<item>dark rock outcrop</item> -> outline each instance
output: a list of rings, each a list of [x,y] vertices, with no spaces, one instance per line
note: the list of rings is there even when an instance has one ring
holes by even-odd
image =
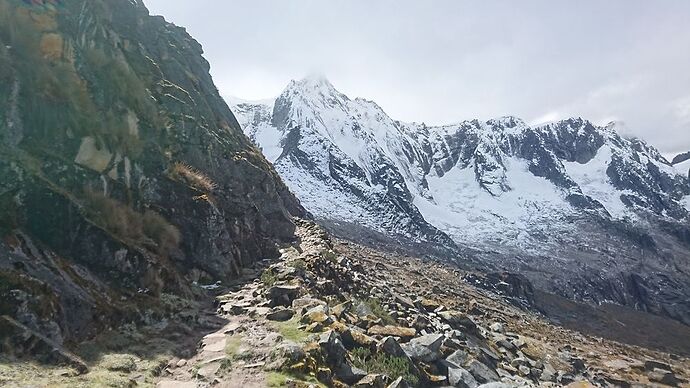
[[[0,311],[57,342],[85,337],[108,325],[155,316],[161,293],[194,294],[193,282],[224,281],[235,277],[245,265],[277,254],[275,242],[294,238],[291,216],[305,213],[271,166],[245,136],[214,85],[200,45],[182,29],[150,14],[140,0],[29,2],[0,0],[0,233]]]

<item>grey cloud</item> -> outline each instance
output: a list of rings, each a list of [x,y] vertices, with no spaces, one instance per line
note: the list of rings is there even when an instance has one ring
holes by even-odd
[[[278,95],[288,81],[315,72],[326,74],[337,88],[352,96],[362,96],[376,101],[393,117],[403,120],[445,123],[470,118],[486,118],[511,114],[529,121],[580,116],[600,122],[611,119],[623,121],[628,135],[642,137],[668,154],[690,150],[690,15],[690,2],[680,0],[644,1],[640,0],[584,1],[455,1],[361,0],[339,1],[307,0],[257,0],[235,1],[205,0],[144,0],[152,12],[188,29],[203,45],[215,80],[223,95],[258,99]]]

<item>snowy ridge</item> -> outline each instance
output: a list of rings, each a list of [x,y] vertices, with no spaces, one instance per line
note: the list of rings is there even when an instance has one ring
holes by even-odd
[[[276,166],[286,183],[317,218],[357,222],[377,231],[426,240],[439,239],[439,230],[461,244],[470,246],[513,247],[531,250],[546,249],[549,234],[566,232],[572,229],[568,219],[587,213],[597,214],[608,219],[635,222],[641,210],[676,220],[688,220],[687,196],[690,192],[688,181],[653,148],[636,139],[624,139],[615,132],[615,122],[603,128],[581,119],[572,119],[531,127],[519,118],[508,116],[486,121],[470,120],[451,125],[431,127],[415,123],[403,123],[393,120],[376,103],[361,98],[351,99],[338,91],[324,77],[312,77],[290,83],[283,93],[273,102],[258,104],[241,103],[232,107],[246,133]]]

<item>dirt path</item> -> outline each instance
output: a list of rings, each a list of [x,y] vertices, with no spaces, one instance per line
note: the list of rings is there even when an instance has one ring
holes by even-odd
[[[236,301],[237,311],[242,315],[228,315],[221,311],[219,315],[228,322],[216,331],[206,335],[201,341],[196,353],[192,358],[178,360],[168,367],[169,374],[158,382],[157,387],[168,388],[206,387],[212,385],[216,387],[267,387],[267,376],[263,369],[269,360],[272,351],[282,337],[258,313],[263,308],[253,306],[247,302],[256,291],[258,283],[250,283],[240,289],[224,296],[224,300]]]

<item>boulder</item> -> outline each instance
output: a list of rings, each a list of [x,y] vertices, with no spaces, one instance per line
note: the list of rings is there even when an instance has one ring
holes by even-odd
[[[398,357],[407,357],[406,353],[400,345],[395,338],[391,337],[392,336],[387,336],[380,341],[377,346],[379,352],[382,352],[391,356]]]
[[[438,312],[438,315],[455,329],[463,329],[467,331],[472,332],[476,331],[477,327],[474,321],[469,317],[465,314],[461,312],[452,310]]]
[[[490,325],[490,329],[494,332],[503,334],[505,331],[503,324],[499,322],[496,322]]]
[[[345,313],[349,312],[352,307],[352,303],[351,301],[347,301],[345,302],[337,305],[331,308],[331,312],[336,318],[340,319]]]
[[[644,368],[649,371],[653,371],[655,369],[659,369],[668,371],[672,371],[671,366],[666,363],[660,361],[654,360],[648,360],[644,362]]]
[[[497,381],[499,380],[499,376],[494,370],[482,363],[476,360],[472,360],[466,364],[466,368],[479,383],[487,383]]]
[[[678,378],[674,374],[674,373],[668,370],[658,368],[654,368],[651,372],[650,370],[647,375],[650,381],[672,386],[677,386],[680,382]]]
[[[389,380],[387,376],[382,374],[369,374],[363,378],[356,383],[353,387],[364,388],[385,388],[388,380]]]
[[[368,348],[373,345],[377,341],[373,337],[369,336],[359,329],[355,328],[349,331],[349,333],[352,339],[353,343],[359,346]]]
[[[278,309],[268,313],[265,318],[272,321],[286,321],[292,318],[295,313],[293,309],[281,308],[283,309]]]
[[[300,287],[295,285],[289,285],[285,284],[283,285],[275,285],[269,288],[266,292],[266,296],[271,302],[272,306],[280,305],[287,306],[291,306],[293,300],[299,295]]]
[[[333,318],[328,314],[329,310],[327,306],[320,305],[310,308],[302,317],[301,320],[302,323],[319,323],[323,325],[329,325],[333,322]]]
[[[459,367],[464,365],[468,361],[470,357],[466,351],[458,349],[447,357],[446,359],[449,363],[450,362]]]
[[[476,380],[469,371],[463,368],[454,366],[449,366],[447,375],[449,384],[454,387],[467,388],[475,388],[479,385]]]
[[[434,311],[441,306],[439,303],[433,300],[425,298],[420,298],[419,300],[415,301],[415,305],[421,310],[425,310],[430,312]]]
[[[399,378],[395,379],[392,383],[387,386],[387,388],[410,388],[410,385],[402,378],[404,377],[397,377]]]
[[[513,352],[517,350],[517,347],[510,341],[506,338],[502,338],[495,341],[496,346],[497,346],[504,349],[509,351],[513,351]]]
[[[393,292],[393,296],[396,303],[398,303],[404,307],[410,309],[415,309],[415,304],[408,298],[399,294]]]
[[[318,299],[307,297],[302,298],[298,298],[293,300],[291,305],[293,309],[303,314],[303,309],[309,309],[315,306],[319,305],[326,306],[326,302]]]
[[[431,324],[430,320],[425,316],[420,314],[415,316],[412,322],[411,326],[420,331],[428,328]]]
[[[378,325],[374,325],[368,329],[368,335],[394,336],[404,338],[413,338],[416,334],[416,329],[412,328],[388,325],[384,326]]]
[[[337,379],[349,385],[354,385],[362,379],[367,376],[366,372],[347,363],[343,361],[343,363],[334,369],[334,373]]]
[[[402,346],[403,349],[408,356],[414,360],[417,360],[429,363],[436,361],[442,357],[442,356],[439,350],[445,338],[442,334],[430,334],[415,338]]]
[[[339,336],[336,332],[331,330],[322,334],[319,338],[318,344],[329,366],[337,368],[344,364],[346,358],[347,352]]]

